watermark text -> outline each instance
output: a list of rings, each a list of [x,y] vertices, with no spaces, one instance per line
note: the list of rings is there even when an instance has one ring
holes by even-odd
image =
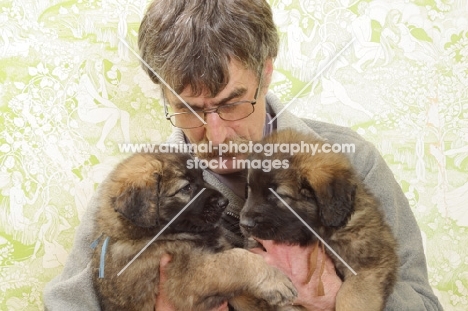
[[[211,142],[198,144],[176,143],[151,144],[145,143],[138,144],[130,143],[123,143],[118,145],[120,153],[175,153],[208,154],[216,154],[221,157],[227,154],[263,154],[268,157],[279,153],[291,155],[304,153],[314,155],[322,153],[355,153],[356,149],[355,145],[351,143],[345,143],[341,144],[333,143],[308,143],[303,141],[296,143],[264,144],[250,141],[247,143],[238,143],[230,142],[221,144],[214,146]]]

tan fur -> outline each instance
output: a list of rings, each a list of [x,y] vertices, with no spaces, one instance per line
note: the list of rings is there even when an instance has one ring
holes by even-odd
[[[278,270],[267,265],[261,257],[242,249],[232,249],[223,237],[222,228],[215,223],[227,203],[221,194],[202,181],[202,171],[186,170],[187,155],[175,154],[137,154],[119,164],[103,185],[100,195],[100,205],[96,215],[96,227],[95,238],[101,236],[93,257],[92,264],[95,270],[93,281],[100,300],[102,310],[155,311],[155,298],[158,292],[160,258],[164,254],[170,254],[172,259],[166,271],[168,280],[164,284],[169,300],[179,311],[208,310],[227,300],[238,310],[270,310],[270,305],[282,305],[290,303],[297,294],[290,280]],[[121,274],[117,275],[149,242],[202,188],[206,188],[193,204],[162,234]],[[109,244],[105,257],[104,279],[97,276],[103,241],[109,236]]]
[[[358,275],[353,275],[345,265],[327,250],[344,282],[338,293],[336,301],[336,311],[372,311],[383,310],[387,298],[392,291],[397,278],[398,260],[396,251],[397,244],[389,226],[384,220],[378,201],[366,188],[355,172],[345,154],[323,153],[301,153],[292,156],[278,153],[269,159],[289,160],[289,168],[265,172],[261,170],[249,170],[249,197],[241,213],[241,226],[245,234],[263,239],[293,244],[311,245],[318,240],[291,212],[288,208],[269,192],[263,189],[273,188],[308,224],[313,229],[356,271]],[[275,133],[261,142],[267,144],[280,144],[305,143],[322,145],[324,142],[312,139],[307,135],[291,130],[283,130]],[[255,154],[252,159],[268,159],[264,154]]]

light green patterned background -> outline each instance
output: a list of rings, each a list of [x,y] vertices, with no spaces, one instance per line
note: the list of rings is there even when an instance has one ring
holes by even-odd
[[[171,131],[163,117],[158,90],[143,73],[134,54],[125,44],[136,49],[137,29],[146,5],[147,0],[18,0],[0,0],[0,306],[2,310],[37,310],[42,308],[41,295],[45,284],[60,272],[72,245],[75,229],[96,187],[116,163],[128,154],[119,153],[119,142],[162,142]],[[424,239],[431,284],[447,310],[468,310],[468,298],[468,174],[468,4],[466,0],[271,0],[282,41],[272,88],[286,103],[294,99],[288,109],[298,115],[350,126],[377,146],[394,172],[409,200],[420,225]],[[326,66],[352,38],[356,39],[330,67]]]

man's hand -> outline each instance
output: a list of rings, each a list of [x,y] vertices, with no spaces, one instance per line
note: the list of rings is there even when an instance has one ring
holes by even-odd
[[[318,252],[316,268],[309,281],[308,277],[310,269],[310,257],[313,250],[314,246],[304,247],[293,245],[278,244],[270,240],[260,241],[265,249],[257,248],[251,249],[252,252],[260,255],[265,259],[268,264],[278,268],[286,274],[292,281],[298,291],[299,295],[294,304],[300,305],[304,307],[308,310],[334,310],[336,295],[342,283],[341,279],[337,275],[334,265],[330,258],[319,247]],[[321,278],[324,286],[324,296],[317,296],[319,280],[320,269],[323,260],[325,260],[323,273]]]
[[[158,287],[158,294],[155,298],[155,311],[177,311],[174,306],[170,303],[164,290],[164,286],[162,285],[167,279],[165,272],[165,268],[166,270],[168,264],[170,264],[171,257],[168,255],[163,255],[160,262],[160,275]],[[228,311],[228,303],[226,302],[219,306],[211,311]]]

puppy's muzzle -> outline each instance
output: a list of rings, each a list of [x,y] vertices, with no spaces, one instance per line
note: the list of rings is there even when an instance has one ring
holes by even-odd
[[[217,197],[215,196],[210,199],[210,206],[216,207],[217,209],[224,210],[228,204],[229,202],[229,200],[227,198],[223,197]]]
[[[259,216],[252,216],[252,217],[241,215],[240,224],[241,227],[248,232],[252,231],[257,225],[263,222],[263,217]]]
[[[218,221],[229,202],[230,201],[219,193],[215,193],[215,194],[210,196],[205,203],[205,205],[202,212],[204,217],[206,221],[210,222],[214,222]]]
[[[254,219],[252,218],[245,218],[240,221],[240,226],[246,230],[249,231],[256,226],[256,223]]]

